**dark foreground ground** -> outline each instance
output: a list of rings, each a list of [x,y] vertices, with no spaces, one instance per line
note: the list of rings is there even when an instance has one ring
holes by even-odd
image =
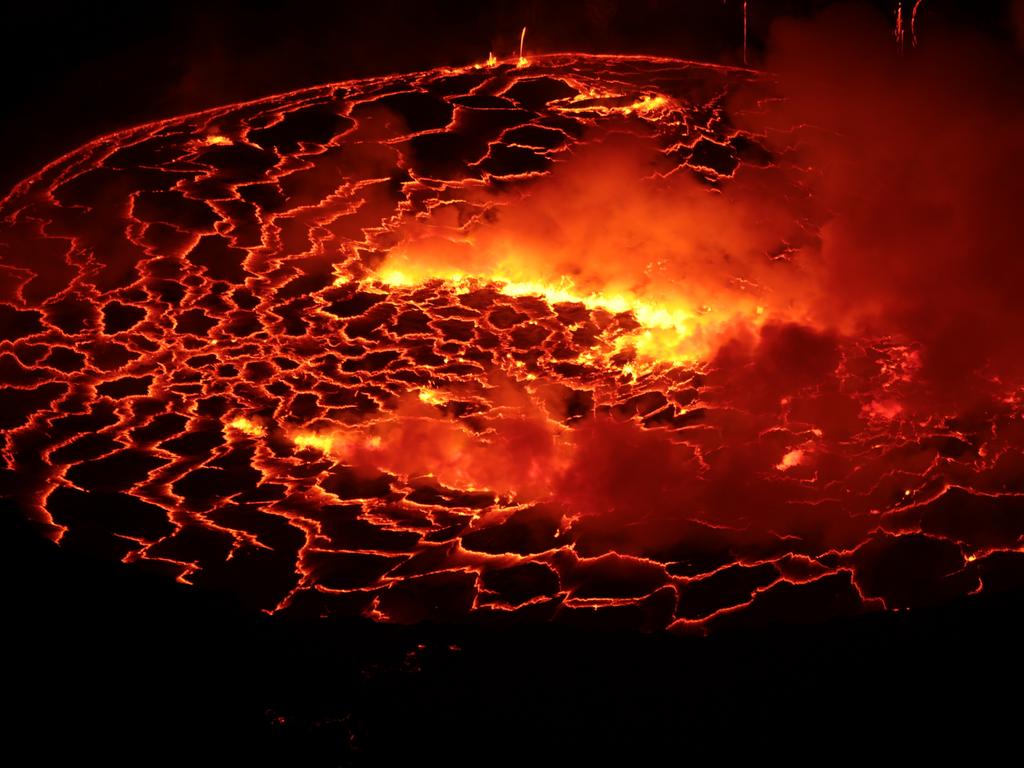
[[[542,761],[554,756],[675,754],[682,763],[694,755],[801,754],[826,759],[892,745],[917,751],[967,747],[978,757],[1018,739],[1021,683],[1021,593],[973,599],[932,610],[699,639],[538,626],[496,630],[459,626],[394,627],[359,623],[287,622],[245,612],[231,601],[55,547],[4,514],[0,558],[7,645],[5,752],[33,756],[31,764],[151,765],[164,763],[323,766],[392,764],[399,757],[458,765],[503,761],[518,755]]]

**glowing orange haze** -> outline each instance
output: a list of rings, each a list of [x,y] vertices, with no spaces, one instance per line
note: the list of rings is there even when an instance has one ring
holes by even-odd
[[[804,280],[791,265],[771,263],[764,255],[792,237],[792,216],[754,196],[760,191],[759,175],[773,172],[762,168],[742,171],[751,178],[731,181],[728,192],[710,191],[688,176],[669,174],[652,141],[615,137],[563,159],[549,177],[528,191],[524,199],[492,198],[494,221],[462,225],[454,207],[442,207],[404,228],[404,237],[377,270],[380,281],[390,287],[415,286],[435,279],[450,282],[459,291],[494,282],[507,296],[537,295],[552,303],[575,303],[613,314],[628,313],[638,327],[619,336],[607,355],[636,359],[626,373],[643,373],[664,365],[696,364],[712,356],[723,337],[757,330],[767,320],[802,318],[806,311],[795,303],[791,286]],[[660,104],[651,96],[636,109],[642,115],[644,104]]]
[[[725,343],[756,340],[764,325],[809,319],[813,263],[801,265],[769,255],[802,238],[789,199],[784,210],[778,191],[786,187],[785,171],[770,167],[742,169],[720,192],[685,174],[673,174],[653,135],[665,100],[653,95],[621,107],[622,118],[649,124],[650,136],[615,134],[560,158],[550,175],[514,193],[477,192],[489,215],[462,222],[455,206],[439,206],[399,229],[400,239],[376,270],[375,277],[389,291],[413,293],[426,282],[443,281],[457,294],[489,285],[510,296],[539,296],[552,306],[575,304],[625,319],[604,346],[585,352],[574,362],[599,369],[606,376],[637,380],[705,366]],[[545,393],[545,382],[518,368],[509,380],[490,379],[486,401],[497,404],[471,428],[445,410],[449,400],[473,401],[480,393],[425,388],[410,394],[392,412],[358,426],[298,432],[292,438],[298,447],[320,450],[368,472],[387,471],[404,477],[431,476],[447,487],[488,492],[528,502],[553,495],[566,502],[578,478],[589,474],[584,443],[593,436],[565,425],[565,404]],[[692,449],[658,442],[638,449],[667,457],[674,497],[684,497],[677,485],[696,472]],[[581,499],[569,508],[591,510],[594,499]],[[782,470],[797,464],[778,455]]]
[[[757,378],[735,373],[731,404],[751,410],[751,435],[778,420],[778,403],[801,387],[818,389],[838,372],[837,338],[869,335],[904,345],[919,385],[898,397],[887,391],[856,408],[857,418],[873,423],[935,412],[939,395],[981,397],[976,374],[992,360],[1007,377],[1016,372],[1016,340],[981,316],[967,323],[984,305],[1004,308],[1018,281],[992,282],[974,267],[974,253],[1003,265],[1004,225],[992,217],[1006,202],[1000,190],[1017,188],[1000,165],[948,156],[945,146],[969,146],[984,133],[1000,136],[989,123],[992,106],[947,75],[948,63],[924,57],[905,65],[877,29],[855,36],[888,46],[864,60],[859,42],[844,42],[843,30],[876,23],[835,13],[814,27],[780,26],[783,54],[776,63],[792,101],[767,110],[736,95],[728,109],[737,122],[771,137],[772,160],[742,163],[725,182],[710,168],[705,182],[675,170],[670,143],[681,134],[669,98],[653,92],[637,95],[585,92],[558,108],[601,113],[606,130],[569,150],[551,150],[552,171],[508,185],[461,185],[457,195],[389,227],[385,257],[370,277],[407,302],[423,284],[439,280],[457,295],[488,284],[506,295],[542,297],[549,305],[576,304],[623,322],[573,362],[665,390],[655,378],[683,370],[742,370],[770,337],[780,345]],[[565,426],[524,369],[511,382],[490,383],[508,393],[509,402],[471,429],[444,409],[448,399],[473,399],[473,393],[446,394],[443,382],[413,394],[394,413],[343,435],[298,434],[296,443],[330,452],[354,464],[409,476],[427,474],[450,486],[534,498],[565,489],[565,479],[579,474],[584,436]],[[938,72],[977,109],[940,121],[948,106],[942,98],[911,100]],[[766,466],[777,472],[795,474],[813,462],[813,445],[781,449]],[[936,220],[931,212],[951,208],[971,219],[972,240],[965,241],[956,218]],[[673,457],[665,477],[685,476],[689,455]],[[814,115],[822,125],[789,135],[774,126],[807,126],[807,115]],[[947,319],[935,317],[934,296],[958,309]],[[910,187],[893,168],[915,169]],[[982,208],[974,197],[996,197]],[[827,76],[806,67],[814,59]],[[678,449],[664,440],[658,451]]]
[[[339,434],[331,451],[356,466],[381,468],[401,476],[431,475],[447,487],[487,492],[506,497],[534,499],[550,494],[552,480],[570,461],[571,445],[560,437],[568,430],[560,431],[525,401],[521,407],[505,407],[484,420],[484,434],[475,434],[459,423],[440,417],[435,407],[423,403],[414,395],[400,403],[397,413],[364,429]]]

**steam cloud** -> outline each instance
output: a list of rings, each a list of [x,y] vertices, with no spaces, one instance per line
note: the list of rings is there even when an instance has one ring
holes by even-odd
[[[1019,297],[1024,264],[1019,257],[1019,203],[1024,186],[1021,142],[1022,110],[1018,54],[996,43],[945,30],[931,30],[918,48],[901,57],[886,34],[886,20],[859,7],[833,7],[812,21],[780,21],[773,29],[766,66],[778,75],[787,100],[778,113],[786,123],[810,125],[798,152],[800,161],[815,170],[814,192],[831,216],[822,231],[820,299],[813,312],[819,322],[907,338],[923,345],[921,377],[932,394],[963,407],[978,396],[982,377],[999,377],[1003,391],[1018,384],[1023,370],[1019,334],[1024,306]]]
[[[864,534],[870,522],[859,517],[884,498],[885,483],[838,516],[809,504],[800,476],[850,484],[850,465],[834,445],[896,415],[923,420],[997,407],[1024,375],[1019,336],[1024,320],[1017,212],[1022,195],[1021,99],[1015,52],[931,28],[920,46],[901,55],[892,41],[889,20],[860,7],[836,6],[811,20],[782,20],[773,29],[766,63],[785,98],[762,106],[741,92],[729,106],[738,129],[760,135],[774,156],[768,164],[743,163],[719,191],[673,169],[656,137],[613,133],[576,151],[521,198],[493,197],[495,216],[469,226],[446,206],[409,225],[383,268],[422,272],[480,274],[554,283],[567,274],[582,292],[624,293],[650,303],[715,308],[714,321],[700,322],[690,342],[700,346],[707,364],[700,413],[684,441],[602,413],[566,431],[540,415],[532,392],[509,395],[516,405],[475,436],[455,424],[402,411],[366,464],[520,495],[525,500],[553,496],[597,528],[644,551],[690,535],[692,521],[838,543]],[[910,450],[901,461],[889,456],[886,473],[920,470]],[[794,482],[779,482],[779,464],[789,455]],[[898,352],[888,359],[870,344],[880,340]],[[767,307],[764,317],[751,319],[754,304]],[[885,398],[876,383],[889,375]]]

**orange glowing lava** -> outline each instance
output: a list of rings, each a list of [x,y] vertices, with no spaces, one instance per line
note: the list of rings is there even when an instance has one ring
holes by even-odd
[[[998,396],[975,409],[933,404],[926,346],[868,301],[839,308],[824,236],[837,226],[817,194],[821,180],[798,152],[814,127],[771,123],[782,98],[773,82],[750,70],[647,57],[524,54],[525,27],[514,59],[320,86],[142,126],[98,139],[25,180],[0,205],[0,398],[4,492],[53,538],[209,588],[241,590],[249,603],[268,612],[360,616],[382,621],[565,621],[703,632],[769,615],[818,618],[921,605],[997,587],[1024,565],[1021,392],[999,379]]]

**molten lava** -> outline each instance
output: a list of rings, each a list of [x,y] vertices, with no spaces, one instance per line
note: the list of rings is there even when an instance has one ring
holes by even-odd
[[[829,216],[812,193],[813,175],[794,155],[803,128],[762,128],[778,98],[770,81],[750,71],[645,57],[522,54],[516,60],[326,85],[155,123],[103,137],[56,161],[17,187],[0,206],[0,415],[4,437],[2,489],[56,539],[214,589],[232,589],[267,611],[365,616],[377,620],[558,620],[699,631],[778,617],[808,619],[922,605],[1019,581],[1024,568],[1024,422],[1016,389],[980,409],[950,414],[922,404],[920,340],[831,317],[816,249]]]

